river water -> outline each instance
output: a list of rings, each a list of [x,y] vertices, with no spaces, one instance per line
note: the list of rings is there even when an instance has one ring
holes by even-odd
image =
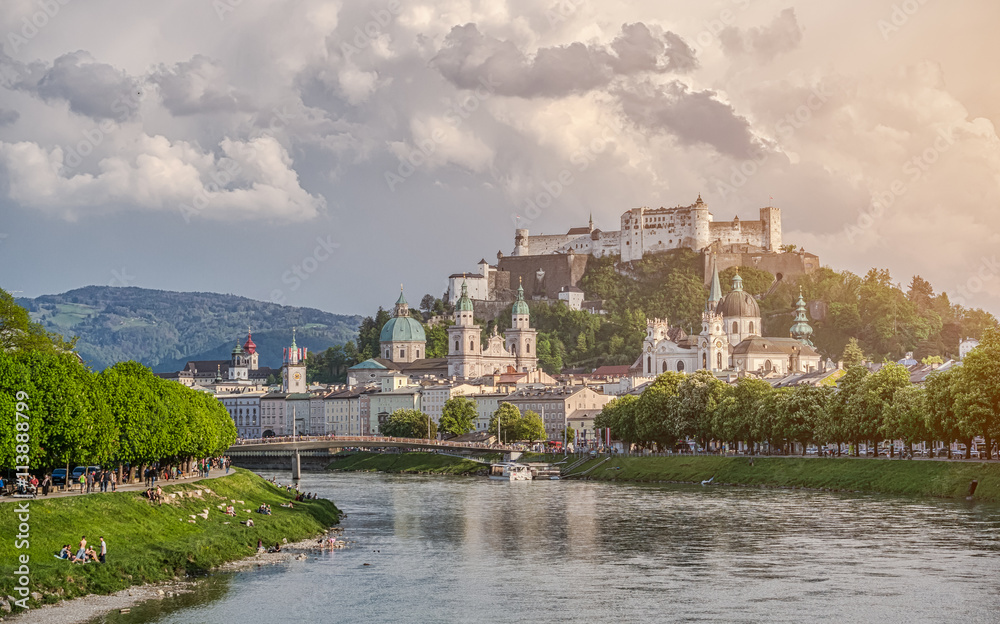
[[[755,622],[1000,622],[1000,506],[873,496],[740,488],[660,485],[628,485],[573,481],[495,482],[481,478],[400,476],[365,473],[304,474],[302,488],[332,499],[347,515],[342,524],[352,548],[309,556],[307,560],[214,578],[196,593],[133,609],[132,614],[108,616],[106,622],[247,624],[293,622],[651,622],[674,621]]]

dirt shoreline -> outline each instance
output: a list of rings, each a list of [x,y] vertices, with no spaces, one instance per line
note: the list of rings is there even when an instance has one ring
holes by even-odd
[[[109,595],[93,594],[44,606],[15,614],[4,614],[0,621],[18,624],[84,624],[99,616],[135,606],[150,600],[157,600],[176,595],[193,592],[204,579],[188,580],[179,580],[131,587]],[[297,560],[305,560],[309,554],[321,551],[317,542],[341,535],[341,527],[334,527],[321,534],[297,542],[284,544],[281,552],[273,553],[262,552],[226,563],[212,570],[210,574],[229,573],[252,569],[260,566],[282,564]],[[348,547],[342,539],[337,539],[338,548]]]

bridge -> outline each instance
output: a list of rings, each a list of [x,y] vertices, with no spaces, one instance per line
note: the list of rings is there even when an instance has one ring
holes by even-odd
[[[373,436],[291,436],[240,440],[228,449],[226,454],[235,459],[245,458],[285,457],[291,461],[293,478],[299,478],[301,473],[301,457],[329,457],[333,451],[346,448],[397,448],[447,450],[453,453],[502,452],[520,451],[524,449],[509,445],[490,444],[471,442],[457,442],[427,439],[419,439]]]

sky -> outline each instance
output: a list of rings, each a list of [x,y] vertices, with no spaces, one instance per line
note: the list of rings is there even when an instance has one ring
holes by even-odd
[[[2,0],[0,21],[0,286],[22,297],[58,293],[90,284],[220,292],[340,313],[365,314],[394,303],[401,283],[413,304],[425,293],[443,295],[449,274],[475,270],[478,260],[512,252],[515,224],[536,233],[562,233],[593,216],[596,228],[617,230],[621,213],[633,207],[690,205],[700,193],[717,220],[756,219],[761,206],[781,207],[785,242],[800,245],[837,271],[885,267],[903,287],[919,274],[956,302],[1000,313],[1000,140],[1000,87],[992,65],[1000,55],[1000,2],[967,0],[717,1],[625,0],[354,0],[346,3],[317,0]]]

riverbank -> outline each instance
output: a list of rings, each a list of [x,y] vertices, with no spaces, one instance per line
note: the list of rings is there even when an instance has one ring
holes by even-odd
[[[967,497],[970,481],[979,481],[974,500],[1000,502],[1000,464],[968,461],[934,461],[837,458],[754,457],[752,466],[748,457],[687,456],[655,457],[599,456],[576,467],[565,476],[612,482],[664,482],[697,483],[712,478],[713,485],[729,485],[890,494],[960,499]],[[546,456],[538,456],[532,461],[545,461]]]
[[[269,545],[286,540],[293,542],[319,534],[338,522],[341,514],[332,502],[320,499],[293,503],[287,507],[293,495],[246,470],[237,469],[229,475],[198,483],[176,483],[163,488],[166,500],[162,505],[153,504],[134,491],[66,498],[30,500],[30,548],[17,550],[13,539],[0,542],[0,561],[15,571],[19,555],[29,554],[30,605],[34,607],[90,594],[110,595],[138,586],[182,580],[189,577],[200,576],[228,562],[254,555],[258,539]],[[53,557],[63,544],[70,543],[74,553],[83,534],[90,545],[99,551],[101,535],[108,544],[107,563],[75,564]],[[7,536],[15,536],[23,519],[17,516],[18,501],[0,503],[0,531]],[[9,575],[0,580],[0,596],[18,596],[14,590],[20,576]],[[254,512],[263,503],[273,508],[270,517]],[[234,506],[236,517],[225,515],[225,506]],[[252,519],[253,527],[241,523]]]
[[[481,463],[453,456],[422,452],[388,453],[357,452],[331,462],[326,470],[379,472],[409,474],[473,475],[481,472],[485,474],[488,467]]]

